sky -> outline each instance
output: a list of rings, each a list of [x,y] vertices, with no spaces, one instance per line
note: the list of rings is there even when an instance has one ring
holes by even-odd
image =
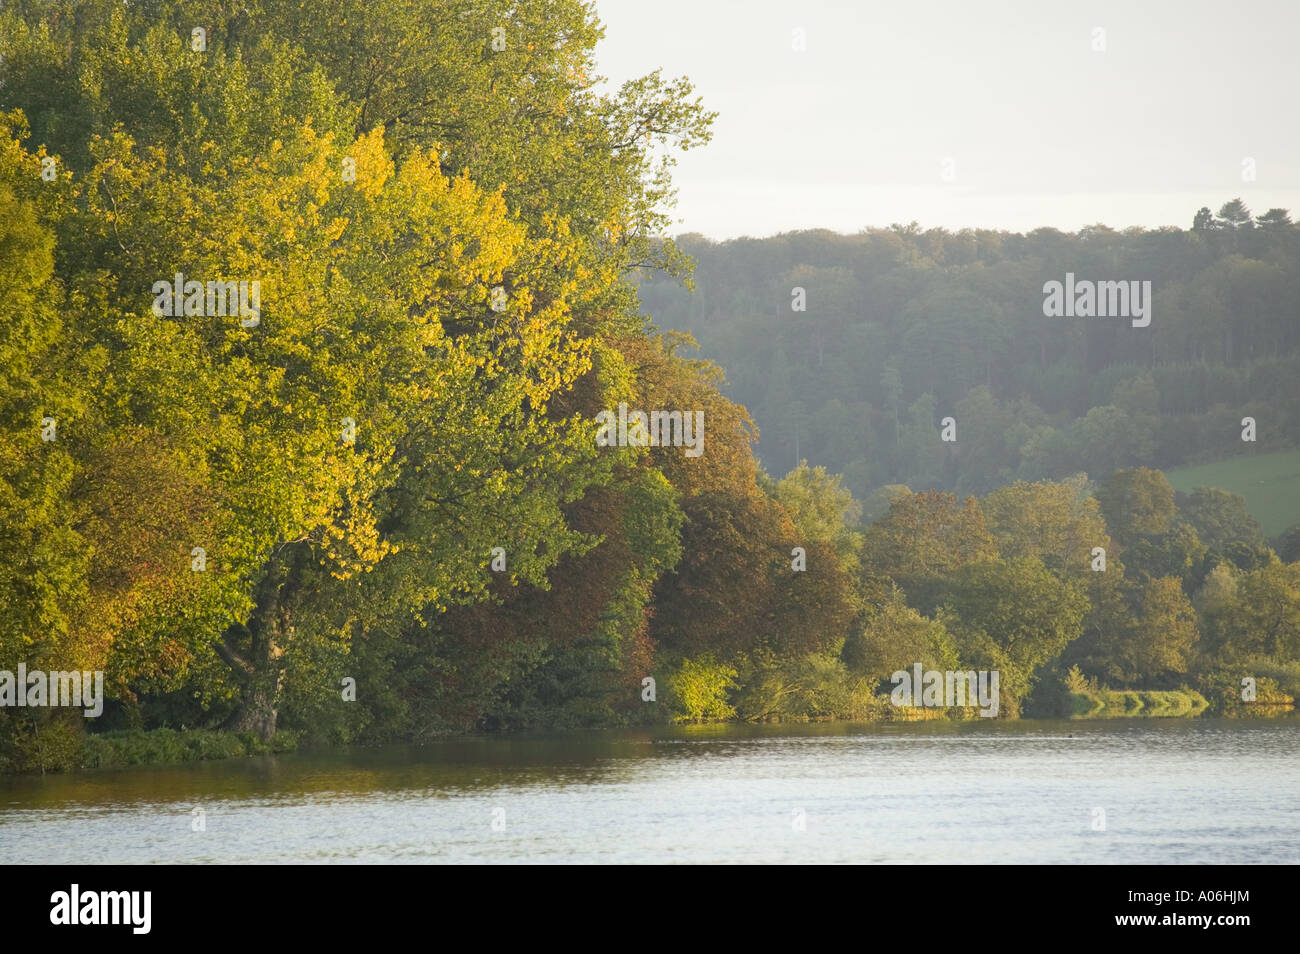
[[[596,50],[598,71],[615,83],[662,68],[666,76],[690,76],[708,109],[719,111],[712,143],[679,156],[674,234],[697,231],[717,240],[817,227],[844,232],[916,221],[921,227],[1076,230],[1084,225],[1189,227],[1196,210],[1240,196],[1255,213],[1282,206],[1300,220],[1300,0],[1124,0],[1120,2],[947,0],[594,0],[607,34]]]

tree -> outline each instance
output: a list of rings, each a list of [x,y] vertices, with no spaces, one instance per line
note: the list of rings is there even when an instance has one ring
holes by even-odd
[[[854,547],[856,529],[861,517],[862,507],[841,484],[841,477],[827,473],[824,467],[812,468],[804,461],[774,485],[773,495],[789,514],[797,531],[808,539],[836,543],[849,550]]]
[[[1223,553],[1230,544],[1237,543],[1252,547],[1266,545],[1266,540],[1261,526],[1249,511],[1244,497],[1217,488],[1197,487],[1187,496],[1179,495],[1176,499],[1179,513],[1195,530],[1200,540],[1211,553]]]
[[[1076,421],[1071,430],[1071,438],[1079,458],[1093,472],[1110,473],[1121,467],[1150,459],[1154,446],[1152,435],[1153,416],[1145,414],[1133,417],[1118,406],[1091,407],[1084,417]]]
[[[955,417],[961,424],[961,439],[958,443],[958,456],[959,486],[965,490],[983,492],[1006,482],[1012,474],[1013,455],[1009,453],[1008,443],[1019,417],[1016,408],[1005,405],[995,399],[987,385],[981,385],[972,389],[957,403]]]
[[[995,545],[979,505],[972,496],[960,503],[956,496],[936,491],[902,494],[892,500],[888,512],[867,531],[864,542],[865,564],[874,572],[904,580],[952,570],[967,563],[990,560],[996,557]]]
[[[1197,616],[1178,579],[1171,577],[1148,579],[1143,585],[1130,588],[1124,616],[1110,619],[1110,625],[1099,645],[1107,679],[1114,683],[1146,687],[1161,686],[1172,688],[1188,671],[1198,644],[1199,632]]]
[[[1218,212],[1218,218],[1222,227],[1233,230],[1242,229],[1250,229],[1254,227],[1254,221],[1249,210],[1240,198],[1236,198],[1224,204]]]
[[[1224,662],[1254,654],[1294,659],[1300,651],[1300,564],[1285,564],[1275,561],[1269,565],[1239,576],[1233,591],[1208,604],[1205,611],[1207,641],[1211,650]]]
[[[1141,534],[1136,537],[1125,554],[1125,559],[1135,578],[1151,580],[1167,577],[1177,577],[1190,590],[1198,586],[1205,569],[1205,561],[1208,551],[1193,527],[1183,520],[1176,520],[1168,532],[1161,534]]]
[[[843,657],[851,671],[864,675],[874,682],[881,683],[897,670],[910,670],[915,663],[922,662],[924,669],[950,670],[956,666],[957,656],[953,640],[941,621],[927,618],[906,604],[903,592],[895,585],[887,602],[863,629],[851,635],[844,646]]]
[[[43,220],[40,198],[30,184],[39,182],[39,158],[23,150],[19,140],[25,131],[21,117],[0,113],[0,285],[5,291],[0,297],[0,387],[0,601],[7,609],[0,619],[0,668],[15,671],[20,660],[36,668],[48,660],[68,660],[68,667],[102,663],[102,653],[92,653],[77,638],[75,619],[86,594],[92,546],[76,529],[78,512],[68,496],[79,467],[72,438],[86,398],[73,354],[61,347],[63,303],[55,276],[55,234]]]
[[[727,702],[727,691],[737,688],[734,679],[738,674],[735,668],[718,662],[708,653],[693,659],[685,659],[670,678],[668,685],[678,721],[700,722],[706,719],[726,719],[735,716],[735,708]]]
[[[1118,470],[1101,482],[1095,494],[1111,534],[1121,545],[1128,545],[1139,534],[1162,534],[1168,531],[1175,514],[1174,491],[1161,471],[1140,467],[1132,470]]]
[[[1256,216],[1256,225],[1263,229],[1270,229],[1280,231],[1294,227],[1288,211],[1282,208],[1271,208],[1266,213]]]
[[[1300,524],[1295,524],[1288,528],[1278,539],[1274,547],[1279,558],[1286,563],[1300,562]]]
[[[888,511],[891,504],[896,497],[913,494],[911,490],[906,485],[898,484],[892,484],[877,488],[869,493],[862,502],[863,522],[869,525],[884,516]]]
[[[1006,558],[1038,558],[1050,569],[1059,574],[1090,572],[1095,546],[1111,550],[1110,538],[1097,501],[1085,492],[1085,478],[1081,475],[1067,482],[1018,483],[995,490],[980,503],[999,551]]]
[[[153,674],[145,659],[181,657],[218,696],[229,680],[241,698],[229,725],[271,736],[286,685],[302,700],[329,684],[319,660],[339,659],[353,640],[395,629],[417,642],[408,624],[493,595],[490,548],[507,551],[510,583],[543,587],[563,556],[590,550],[599,541],[571,526],[569,509],[632,454],[595,452],[587,417],[621,386],[613,334],[642,334],[628,271],[651,263],[681,271],[673,245],[657,240],[671,194],[659,144],[688,148],[707,140],[710,120],[685,81],[643,76],[612,96],[594,93],[588,69],[600,28],[581,2],[471,5],[453,0],[332,0],[308,17],[287,0],[212,11],[204,57],[183,50],[194,17],[182,4],[126,5],[99,0],[66,17],[46,9],[0,14],[7,91],[31,108],[38,133],[77,174],[57,222],[59,279],[78,292],[65,342],[110,368],[84,426],[106,438],[84,458],[106,485],[133,487],[160,468],[180,476],[169,502],[202,504],[191,513],[157,508],[178,568],[200,535],[209,556],[202,576],[187,577],[185,626],[141,628],[122,679]],[[192,278],[248,277],[267,292],[258,323],[198,314],[154,316],[142,290],[182,269]],[[675,493],[648,495],[654,513],[637,525],[674,537]],[[645,601],[658,561],[621,567],[617,586]],[[114,556],[122,565],[149,568],[160,540],[143,533]],[[86,499],[87,525],[105,534],[133,517]],[[124,580],[169,576],[108,574],[117,603],[139,602]],[[106,452],[123,436],[138,433],[133,467]],[[498,26],[507,33],[503,50],[489,46]]]
[[[954,635],[958,654],[965,666],[1000,670],[1004,713],[1010,717],[1018,713],[1021,701],[1032,688],[1041,667],[1060,656],[1067,646],[1080,636],[1089,601],[1078,586],[1058,580],[1036,558],[994,562],[972,563],[957,568],[943,589],[944,622]]]

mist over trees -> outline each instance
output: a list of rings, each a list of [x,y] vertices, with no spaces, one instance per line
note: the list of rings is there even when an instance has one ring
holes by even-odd
[[[759,456],[767,467],[781,472],[805,458],[840,474],[859,499],[889,483],[978,494],[1015,480],[1061,479],[1078,472],[1102,475],[1122,467],[1172,468],[1239,453],[1241,418],[1252,415],[1260,424],[1255,451],[1294,447],[1300,432],[1300,231],[1281,208],[1253,216],[1239,198],[1224,204],[1217,216],[1202,208],[1191,229],[1113,230],[1099,224],[1069,235],[1047,227],[1025,234],[978,230],[922,229],[915,224],[842,235],[818,230],[716,243],[692,234],[677,243],[697,261],[692,295],[665,278],[651,276],[639,288],[646,309],[661,326],[691,331],[704,354],[726,366],[729,396],[748,407],[760,425]],[[1150,280],[1154,293],[1150,327],[1135,327],[1122,318],[1046,318],[1043,285],[1069,274],[1095,281]],[[947,415],[958,421],[958,441],[939,445],[931,437]]]

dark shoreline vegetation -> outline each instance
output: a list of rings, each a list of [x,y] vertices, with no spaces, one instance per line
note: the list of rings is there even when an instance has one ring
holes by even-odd
[[[1207,487],[1176,493],[1160,469],[1288,451],[1300,444],[1300,233],[1282,209],[1251,216],[1239,201],[1197,214],[1192,229],[944,233],[906,227],[723,243],[666,240],[672,153],[707,143],[712,119],[685,82],[653,74],[606,93],[594,87],[595,17],[574,0],[334,0],[314,5],[268,0],[239,5],[179,0],[13,0],[0,13],[0,672],[103,671],[105,712],[91,721],[74,708],[0,708],[0,772],[28,772],[241,756],[307,745],[419,742],[446,735],[703,722],[979,718],[972,709],[893,707],[890,674],[905,669],[1000,672],[1000,717],[1265,716],[1291,711],[1300,676],[1300,525],[1262,527],[1243,496]],[[1153,323],[1043,317],[1041,287],[1066,275],[1154,281]],[[703,455],[677,447],[597,446],[596,414],[620,405],[704,413]],[[199,294],[171,317],[154,312],[155,285],[181,273],[202,282],[260,282],[258,321],[212,311]],[[793,287],[807,290],[807,312],[790,311]],[[1244,417],[1258,422],[1258,440],[1242,441]]]

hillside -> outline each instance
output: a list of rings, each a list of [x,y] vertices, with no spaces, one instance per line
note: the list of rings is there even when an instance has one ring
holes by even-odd
[[[1217,487],[1240,495],[1245,498],[1252,515],[1260,522],[1266,534],[1273,538],[1291,526],[1300,523],[1300,450],[1236,458],[1208,464],[1171,470],[1166,475],[1175,490],[1187,493],[1198,487]]]
[[[678,244],[697,260],[694,295],[667,278],[648,279],[641,287],[645,311],[658,326],[694,333],[704,355],[725,367],[730,396],[750,409],[760,429],[759,455],[770,471],[783,474],[802,458],[842,474],[856,497],[887,484],[981,493],[1016,479],[1058,479],[1083,471],[1096,479],[1124,466],[1170,469],[1292,449],[1300,436],[1300,234],[1283,209],[1255,217],[1239,200],[1224,204],[1217,217],[1202,209],[1193,228],[1115,231],[1099,225],[1069,235],[1046,227],[1027,234],[890,227],[847,236],[818,230],[718,243],[688,235]],[[1054,313],[1048,292],[1056,282],[1071,299]],[[1249,415],[1257,420],[1256,442],[1243,442],[1241,420]],[[934,439],[947,416],[956,421],[953,443]],[[1096,302],[1072,296],[1089,282],[1096,282]],[[1102,294],[1106,287],[1133,294],[1129,302]],[[1133,316],[1101,315],[1109,306],[1127,307]]]

